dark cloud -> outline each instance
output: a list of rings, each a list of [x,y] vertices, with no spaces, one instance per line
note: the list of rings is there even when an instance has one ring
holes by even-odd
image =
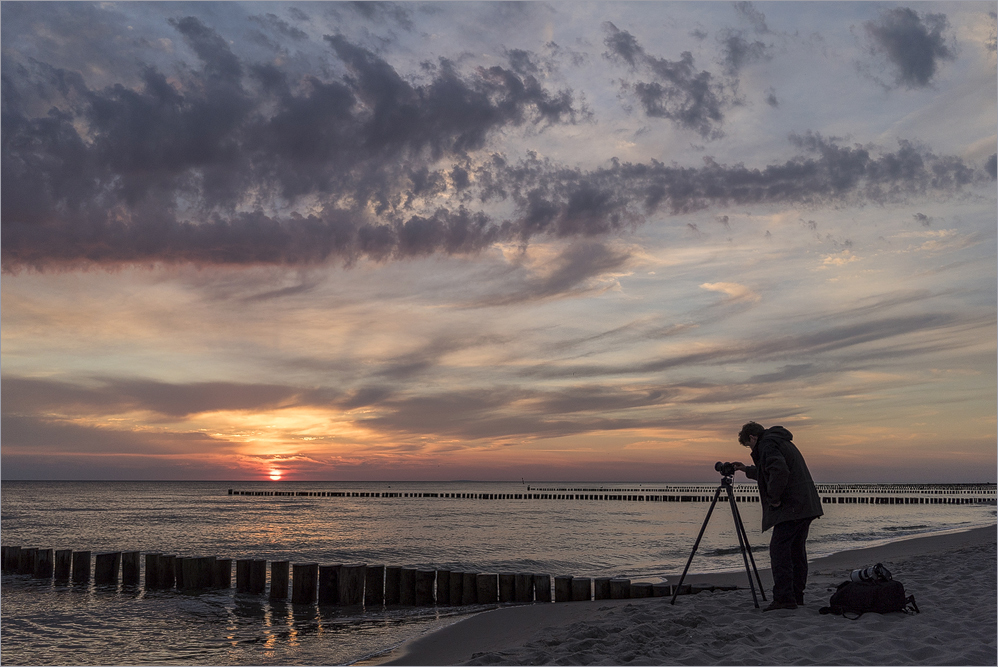
[[[895,85],[907,88],[916,88],[928,86],[935,75],[940,61],[955,59],[955,53],[947,43],[944,33],[950,26],[944,14],[920,14],[907,7],[896,7],[884,11],[878,19],[864,24],[873,52],[885,56],[895,70]]]
[[[987,14],[991,20],[991,25],[990,32],[986,41],[985,42],[985,47],[988,52],[992,54],[998,52],[998,28],[995,24],[998,19],[998,13],[991,11]]]
[[[722,165],[709,158],[700,167],[612,161],[596,169],[571,168],[529,153],[524,159],[490,153],[490,138],[520,126],[538,131],[584,117],[570,90],[547,90],[533,72],[543,60],[526,51],[508,51],[510,65],[464,70],[446,58],[426,65],[420,78],[404,78],[387,60],[337,34],[323,40],[341,76],[319,68],[304,76],[274,63],[240,59],[220,32],[196,17],[170,21],[200,62],[168,72],[151,65],[140,66],[135,84],[91,87],[79,72],[33,60],[4,59],[2,97],[2,258],[4,270],[134,262],[298,265],[369,258],[380,261],[442,253],[475,253],[498,242],[528,243],[537,236],[592,239],[629,230],[657,212],[683,213],[713,206],[765,203],[817,204],[832,201],[887,201],[926,194],[947,195],[977,180],[994,177],[994,157],[981,173],[953,156],[939,156],[903,141],[895,152],[851,145],[810,133],[790,137],[802,154],[779,165]],[[708,72],[696,70],[689,54],[674,62],[649,56],[631,34],[606,24],[607,57],[652,76],[649,81],[628,84],[650,115],[659,115],[706,136],[718,132],[727,98]],[[279,33],[291,28],[265,14],[264,21]],[[532,293],[558,289],[554,283]]]
[[[404,80],[385,60],[337,35],[325,39],[350,74],[341,78],[295,77],[271,63],[242,63],[218,32],[194,17],[170,21],[201,60],[201,69],[186,68],[171,77],[151,66],[144,68],[139,89],[117,85],[98,90],[88,88],[78,73],[45,66],[5,66],[3,86],[3,256],[5,266],[76,260],[97,261],[309,262],[366,255],[377,258],[427,253],[474,251],[495,241],[502,228],[487,229],[482,215],[462,209],[406,213],[420,198],[439,193],[445,180],[429,166],[439,159],[481,149],[493,132],[530,123],[542,127],[576,120],[571,91],[548,92],[535,77],[498,66],[462,73],[447,59],[431,67],[423,85]],[[321,215],[267,216],[261,208],[277,201],[289,202],[292,212],[302,198],[321,207]],[[25,100],[41,78],[57,100],[44,115],[32,115]]]
[[[468,307],[499,306],[546,299],[558,296],[591,292],[595,288],[588,284],[590,280],[622,268],[630,258],[629,253],[616,250],[601,243],[590,241],[582,241],[571,245],[550,262],[540,276],[523,276],[518,280],[507,276],[505,291],[499,294],[487,295],[471,303]]]
[[[751,24],[756,32],[761,34],[770,32],[765,20],[765,15],[754,7],[751,2],[745,1],[734,2],[735,10],[741,18]]]
[[[80,454],[117,455],[140,454],[144,456],[170,455],[198,453],[206,451],[218,451],[225,443],[200,432],[182,432],[152,433],[120,430],[83,425],[68,421],[30,416],[5,415],[2,418],[3,443],[5,464],[9,454]]]
[[[722,63],[728,76],[737,76],[743,66],[756,62],[766,61],[772,58],[771,47],[758,40],[750,42],[745,39],[741,31],[733,30],[724,30],[718,36],[722,49]]]
[[[285,21],[273,13],[256,16],[250,16],[249,19],[268,29],[276,32],[295,41],[302,41],[308,39],[307,33]]]
[[[913,215],[915,220],[925,227],[929,227],[934,219],[922,213],[917,213]]]
[[[632,414],[626,412],[662,405],[675,395],[676,389],[651,387],[632,389],[583,386],[548,392],[504,387],[477,390],[446,392],[387,401],[379,406],[382,414],[363,421],[364,427],[388,433],[425,434],[470,440],[488,439],[560,437],[590,432],[689,425],[697,417],[688,415],[678,418]]]
[[[767,104],[775,108],[779,106],[779,103],[774,90],[770,89],[767,93],[765,100]]]
[[[218,382],[175,384],[139,379],[112,379],[97,381],[84,385],[45,379],[5,377],[0,385],[4,415],[33,414],[76,415],[98,412],[102,414],[117,414],[133,411],[151,411],[163,417],[182,418],[201,413],[222,410],[255,410],[282,407],[332,398],[285,386]]]
[[[806,333],[773,336],[764,340],[748,342],[732,346],[721,346],[681,355],[652,360],[626,366],[565,366],[543,365],[524,372],[531,377],[589,377],[657,373],[671,369],[691,366],[736,363],[809,360],[819,356],[848,350],[850,363],[879,360],[895,355],[904,357],[940,350],[939,343],[920,347],[912,342],[912,335],[975,325],[981,323],[964,322],[952,314],[940,313],[926,313],[912,316],[882,317],[848,324],[834,325]],[[892,339],[899,341],[897,350],[875,345]]]
[[[985,164],[984,170],[990,175],[993,180],[998,178],[998,154],[994,154],[989,157]]]
[[[603,43],[610,50],[603,55],[608,59],[626,63],[632,70],[650,73],[655,79],[623,84],[623,90],[635,96],[639,101],[647,116],[667,119],[706,138],[718,138],[721,134],[720,125],[723,120],[722,109],[732,102],[726,97],[723,87],[705,69],[697,72],[691,52],[683,52],[678,61],[671,61],[649,55],[630,33],[618,29],[614,24],[608,22],[603,25],[606,35]]]
[[[344,5],[358,14],[373,22],[389,22],[394,23],[406,30],[413,29],[412,13],[405,3],[373,1],[355,1],[344,3]]]

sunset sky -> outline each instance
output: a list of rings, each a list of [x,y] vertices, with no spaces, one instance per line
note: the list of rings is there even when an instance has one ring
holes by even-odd
[[[790,428],[817,482],[994,482],[996,478],[996,126],[996,6],[995,2],[221,3],[2,3],[2,479],[353,480],[491,480],[716,481],[715,460],[749,460],[735,435],[748,420]]]

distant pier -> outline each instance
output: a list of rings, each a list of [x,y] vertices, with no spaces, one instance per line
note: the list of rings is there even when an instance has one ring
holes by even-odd
[[[393,498],[418,499],[437,498],[459,500],[543,500],[653,502],[710,502],[713,498],[717,485],[658,485],[634,488],[579,487],[542,487],[526,486],[523,493],[454,492],[290,491],[244,490],[228,489],[228,496],[246,496],[330,498]],[[817,490],[824,504],[893,504],[913,505],[936,504],[996,504],[996,485],[992,484],[817,484]],[[760,502],[756,484],[734,484],[733,489],[736,501],[743,503]]]

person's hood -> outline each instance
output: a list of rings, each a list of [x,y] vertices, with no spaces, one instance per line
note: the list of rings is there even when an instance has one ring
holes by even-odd
[[[772,435],[781,439],[792,441],[793,437],[792,433],[787,429],[781,426],[774,426],[766,430],[763,437],[767,435]]]

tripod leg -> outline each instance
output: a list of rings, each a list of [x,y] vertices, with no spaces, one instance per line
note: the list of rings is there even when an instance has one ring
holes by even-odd
[[[677,584],[670,603],[674,605],[680,587],[686,575],[704,533],[721,492],[722,487],[719,486],[715,493],[712,501],[692,550],[682,574],[678,584]]]
[[[755,575],[763,601],[767,600],[758,570],[752,552],[745,529],[736,504],[733,501],[732,505],[736,516],[736,529],[741,531],[746,547],[748,557]]]
[[[726,486],[728,499],[731,509],[738,541],[753,599],[755,607],[759,608],[758,598],[749,565],[748,557],[746,552],[747,536],[743,536],[744,528],[741,523],[732,489],[730,486]]]

